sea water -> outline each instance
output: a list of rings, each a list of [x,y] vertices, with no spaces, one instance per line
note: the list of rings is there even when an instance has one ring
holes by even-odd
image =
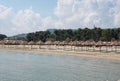
[[[69,56],[64,55],[44,54],[27,53],[19,52],[12,52],[0,51],[0,81],[118,81],[120,78],[120,61],[107,60],[103,59],[89,58],[85,57]]]

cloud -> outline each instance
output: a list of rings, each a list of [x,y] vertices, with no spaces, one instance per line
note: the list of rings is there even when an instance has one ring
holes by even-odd
[[[13,30],[16,32],[22,33],[23,32],[31,32],[35,31],[39,29],[39,25],[40,27],[42,23],[41,24],[41,19],[42,19],[40,14],[33,11],[32,8],[28,8],[30,9],[21,10],[15,14],[15,15],[12,20],[12,22],[14,26]]]
[[[14,14],[12,8],[11,7],[7,7],[2,5],[0,5],[0,33],[6,34],[10,34],[11,33],[12,23],[10,22],[13,15]]]
[[[12,12],[12,8],[9,8],[2,5],[0,5],[0,20],[4,20],[10,18],[11,14],[14,14]]]
[[[9,35],[13,35],[21,33],[33,32],[41,30],[45,30],[51,28],[61,29],[74,28],[72,29],[83,27],[81,28],[87,27],[91,28],[92,27],[95,25],[103,28],[116,27],[120,27],[120,4],[119,6],[120,0],[58,0],[57,3],[57,5],[53,13],[54,16],[49,15],[45,17],[42,17],[40,13],[37,12],[32,9],[32,7],[26,9],[15,11],[14,12],[14,8],[3,6],[5,5],[0,5],[0,33],[6,34]]]
[[[114,20],[115,26],[116,26],[120,27],[120,4],[119,6],[120,0],[116,0],[116,6],[114,8],[115,11],[114,16]]]
[[[120,0],[117,0],[89,0],[66,0],[68,1],[62,0],[58,0],[56,9],[55,10],[55,15],[61,20],[65,22],[65,25],[72,27],[70,28],[74,27],[78,27],[83,26],[92,27],[94,24],[98,26],[105,27],[113,27],[118,25],[120,17],[119,15],[120,13],[115,11],[117,10],[116,9],[120,10],[120,7],[118,2],[116,2]],[[118,3],[118,5],[115,4]],[[114,21],[115,19],[115,23]]]
[[[49,28],[54,28],[55,26],[54,25],[55,21],[53,20],[51,16],[49,16],[43,19],[42,20],[42,30],[51,29]]]
[[[40,14],[40,13],[35,12],[32,8],[29,8],[24,10],[20,10],[17,12],[13,11],[13,9],[5,6],[4,5],[0,5],[0,33],[7,34],[9,36],[17,34],[24,33],[39,31],[39,30],[43,29],[42,26],[42,18]]]

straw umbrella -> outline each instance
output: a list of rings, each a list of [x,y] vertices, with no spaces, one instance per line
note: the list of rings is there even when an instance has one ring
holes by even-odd
[[[79,46],[81,47],[81,51],[83,51],[84,43],[84,41],[79,41]]]
[[[77,47],[78,47],[79,43],[80,42],[76,40],[74,42],[73,40],[74,51],[76,46]]]
[[[27,46],[28,42],[26,41],[20,41],[20,45],[24,45],[23,46],[24,49],[26,44]]]
[[[95,51],[95,47],[96,43],[95,41],[91,41],[89,45],[91,46],[89,47],[93,47],[93,51]]]
[[[60,42],[60,45],[63,46],[63,50],[65,50],[66,45],[67,45],[69,44],[65,41]]]
[[[112,46],[111,45],[111,42],[104,42],[104,46],[106,47],[106,52],[108,52],[108,47]]]
[[[114,41],[112,41],[112,46],[116,47],[115,48],[115,52],[117,52],[117,46],[119,46],[119,42],[116,40]]]
[[[41,49],[41,45],[43,45],[43,42],[41,41],[39,41],[35,44],[39,45],[39,49]]]
[[[71,41],[67,44],[70,46],[71,46],[71,51],[73,46],[73,41]]]
[[[45,44],[46,46],[47,44],[47,48],[50,49],[50,46],[54,44],[53,43],[52,41],[46,41]]]
[[[53,44],[56,45],[56,48],[59,49],[60,41],[54,41]]]
[[[14,45],[14,48],[18,48],[17,47],[20,43],[18,41],[14,40],[13,42],[12,40],[12,45]]]
[[[4,46],[4,41],[0,41],[0,44],[3,48]]]
[[[29,44],[27,45],[31,45],[31,48],[30,49],[34,48],[33,47],[34,44],[35,46],[35,42],[31,41],[27,43]]]
[[[86,46],[86,51],[90,50],[89,49],[90,43],[90,41],[85,41],[84,44],[85,48]]]
[[[103,45],[103,42],[102,41],[98,41],[96,44],[96,47],[99,47],[99,51],[101,52],[101,49]]]
[[[12,40],[5,40],[5,46],[6,44],[9,48],[11,44],[12,46]]]

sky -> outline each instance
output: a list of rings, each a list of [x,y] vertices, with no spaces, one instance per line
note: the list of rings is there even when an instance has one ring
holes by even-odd
[[[86,28],[84,27],[93,28],[95,24],[96,27],[107,28],[116,28],[120,27],[120,4],[119,6],[120,0],[0,0],[0,32],[1,34],[5,34],[9,36],[15,35],[17,34],[33,32],[38,31],[42,31],[48,29],[54,29],[52,28],[59,29],[69,29]]]

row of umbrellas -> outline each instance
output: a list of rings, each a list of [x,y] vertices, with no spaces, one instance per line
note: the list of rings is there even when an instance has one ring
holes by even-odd
[[[68,41],[61,41],[63,42],[59,41],[48,41],[44,42],[40,41],[36,42],[31,41],[29,42],[25,41],[11,40],[3,40],[5,41],[0,41],[0,45],[59,45],[63,46],[67,45],[74,46],[97,46],[95,47],[99,46],[97,47],[104,46],[120,46],[120,41],[116,41],[115,39],[115,41],[107,42],[103,41],[105,42],[101,41],[96,42],[94,41],[72,41],[66,42]]]

